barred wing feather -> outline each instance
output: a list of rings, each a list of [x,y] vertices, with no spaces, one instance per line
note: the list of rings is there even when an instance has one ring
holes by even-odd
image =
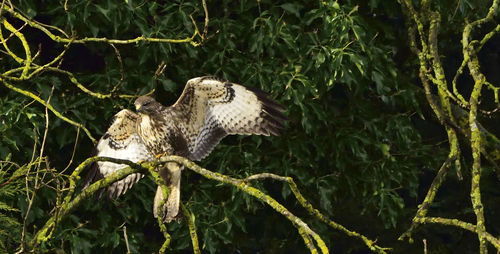
[[[110,126],[106,132],[99,141],[96,147],[96,156],[109,157],[137,162],[143,160],[148,160],[152,158],[138,134],[136,130],[136,124],[138,115],[131,111],[124,109],[117,113],[113,118]],[[91,183],[107,176],[128,165],[101,161],[93,164],[88,174],[85,186],[86,187]],[[127,176],[127,177],[110,185],[107,189],[107,196],[111,198],[116,198],[124,193],[143,177],[143,174],[136,173]]]
[[[278,135],[280,129],[284,128],[283,122],[288,119],[280,112],[286,108],[269,99],[265,93],[259,90],[246,87],[213,77],[198,77],[188,81],[186,86],[179,100],[169,109],[179,116],[179,125],[182,133],[188,144],[190,160],[200,160],[208,155],[223,137],[232,134],[255,135]]]

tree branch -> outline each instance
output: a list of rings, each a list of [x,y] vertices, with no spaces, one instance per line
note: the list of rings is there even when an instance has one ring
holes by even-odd
[[[181,203],[180,206],[184,216],[184,218],[186,218],[190,233],[191,241],[192,239],[193,253],[195,254],[199,254],[201,253],[199,247],[198,238],[195,223],[195,215],[189,211],[183,203]]]
[[[308,238],[312,237],[322,252],[323,253],[329,253],[327,248],[324,242],[319,235],[309,228],[309,226],[299,218],[286,209],[286,208],[274,199],[256,188],[252,187],[243,180],[234,178],[207,170],[199,166],[185,158],[178,156],[167,156],[159,158],[161,162],[176,162],[203,176],[208,179],[214,180],[231,185],[256,198],[266,203],[289,220],[297,229],[303,238],[311,253],[315,253],[314,249],[310,248]]]
[[[415,219],[420,223],[425,224],[431,223],[435,224],[439,224],[458,227],[472,232],[477,233],[477,229],[476,225],[455,219],[451,219],[438,217],[423,217]],[[496,238],[487,232],[485,232],[485,239],[493,245],[498,250],[500,250],[500,239]]]
[[[478,104],[482,89],[485,84],[495,92],[495,100],[498,104],[497,87],[489,86],[485,76],[480,71],[477,54],[478,50],[500,28],[496,28],[484,36],[481,42],[474,41],[470,42],[469,38],[473,28],[492,20],[497,11],[499,0],[494,0],[486,17],[475,21],[466,25],[463,31],[462,44],[464,59],[454,76],[452,83],[453,93],[449,91],[443,68],[439,58],[438,49],[438,36],[440,21],[439,12],[430,10],[429,1],[422,1],[420,13],[415,10],[410,0],[404,0],[401,4],[408,20],[413,20],[415,23],[407,22],[411,40],[410,45],[418,55],[420,67],[419,75],[429,104],[441,123],[446,129],[450,146],[450,152],[447,159],[443,164],[428,191],[413,220],[412,227],[399,238],[409,237],[411,241],[411,232],[415,229],[417,224],[428,220],[427,211],[444,179],[451,160],[455,161],[458,174],[460,167],[460,150],[456,130],[460,130],[469,140],[473,159],[471,191],[470,195],[473,208],[477,220],[475,232],[478,236],[480,244],[480,253],[487,253],[485,222],[479,182],[481,177],[481,154],[486,152],[483,142],[489,138],[484,130],[477,121]],[[456,88],[457,77],[462,74],[466,65],[475,82],[472,93],[468,102],[463,97]],[[458,122],[455,118],[456,111],[450,102],[449,97],[462,106],[469,109],[468,114],[459,114]],[[434,100],[429,83],[435,84],[438,92],[439,104]],[[420,36],[421,50],[416,47],[415,29]],[[427,41],[425,39],[426,27],[428,36]],[[442,220],[435,220],[439,224]]]
[[[96,139],[95,139],[87,128],[80,123],[74,121],[70,119],[69,119],[53,108],[53,106],[49,104],[36,95],[26,90],[21,89],[13,85],[8,83],[4,78],[3,80],[0,76],[0,81],[8,88],[23,95],[31,98],[40,103],[46,107],[59,118],[66,122],[70,123],[70,124],[82,129],[86,133],[89,138],[94,143],[96,143]]]
[[[64,200],[58,213],[50,218],[41,229],[37,231],[31,243],[31,248],[35,249],[40,243],[48,241],[52,236],[54,230],[54,226],[67,216],[69,213],[75,209],[86,199],[93,196],[97,191],[110,185],[115,182],[120,180],[133,173],[146,173],[148,169],[151,173],[158,164],[155,162],[147,162],[139,164],[136,164],[126,160],[122,160],[104,157],[91,157],[80,164],[75,170],[70,179],[70,190]],[[101,180],[97,181],[84,190],[78,195],[71,199],[74,189],[75,184],[74,180],[79,178],[78,174],[87,166],[98,161],[106,161],[128,165],[128,166],[113,173]]]
[[[312,253],[318,253],[314,244],[318,246],[322,253],[329,253],[328,249],[320,236],[316,233],[304,222],[289,211],[282,205],[271,197],[265,194],[261,191],[251,186],[243,180],[234,178],[210,171],[200,167],[194,163],[185,158],[177,156],[165,156],[155,161],[138,164],[125,160],[103,157],[93,157],[89,158],[80,164],[74,171],[70,177],[70,185],[69,190],[56,216],[52,216],[36,234],[31,244],[31,248],[35,248],[41,243],[47,241],[51,238],[55,225],[79,205],[85,199],[90,197],[100,189],[104,188],[110,185],[114,182],[118,181],[133,173],[146,173],[146,169],[151,174],[164,193],[168,198],[168,189],[155,169],[162,164],[169,162],[175,162],[181,164],[204,177],[234,186],[246,193],[266,203],[291,221],[303,238],[306,245]],[[89,165],[98,161],[105,161],[128,165],[103,179],[96,182],[91,185],[76,196],[72,197],[75,189],[76,183],[82,170]],[[194,225],[194,216],[187,216],[193,244],[193,248],[195,251],[199,250],[195,226]],[[166,240],[159,252],[163,252],[170,243],[170,238],[160,218],[159,225],[165,236]],[[184,214],[190,213],[182,208]]]
[[[182,39],[176,39],[158,38],[141,36],[131,39],[126,40],[114,39],[110,39],[103,37],[96,38],[92,37],[88,37],[80,39],[71,38],[63,37],[56,35],[51,32],[46,28],[38,23],[31,20],[31,19],[24,17],[21,13],[17,12],[12,8],[4,4],[3,9],[13,16],[25,22],[30,26],[34,28],[38,29],[44,33],[54,41],[61,43],[67,43],[71,42],[80,44],[90,42],[102,42],[114,44],[132,44],[140,42],[147,42],[170,43],[188,43],[195,47],[199,46],[204,42],[205,38],[200,35],[202,41],[198,42],[195,41],[196,36],[200,34],[196,31],[192,36]],[[208,24],[208,14],[206,18]]]
[[[472,205],[476,216],[476,233],[477,233],[480,245],[480,253],[484,254],[488,253],[485,236],[486,232],[484,213],[484,209],[481,200],[480,182],[481,176],[481,133],[476,123],[479,99],[481,95],[482,88],[486,81],[486,77],[481,72],[476,49],[469,42],[470,35],[473,28],[489,21],[492,20],[497,11],[499,0],[494,0],[485,18],[479,19],[465,26],[462,37],[462,44],[464,59],[469,59],[467,65],[471,75],[475,82],[469,101],[470,106],[469,121],[471,136],[471,146],[473,159],[471,191],[470,193]]]
[[[370,240],[365,236],[354,231],[349,230],[343,226],[329,219],[318,210],[313,207],[301,193],[293,179],[294,178],[281,176],[270,173],[262,173],[246,177],[243,181],[247,182],[252,180],[271,179],[286,182],[289,186],[292,192],[301,205],[303,207],[312,215],[316,217],[331,227],[337,230],[342,231],[351,237],[355,237],[361,239],[370,250],[377,253],[386,253],[387,250],[391,250],[391,248],[384,248],[379,246],[375,244],[375,241]]]

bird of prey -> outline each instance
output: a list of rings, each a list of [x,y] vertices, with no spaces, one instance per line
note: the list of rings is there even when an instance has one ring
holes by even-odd
[[[210,76],[190,78],[176,103],[168,107],[164,106],[148,96],[142,96],[136,99],[135,103],[136,113],[126,109],[120,111],[114,116],[108,129],[99,141],[96,147],[96,155],[130,160],[134,162],[151,160],[159,154],[176,155],[182,156],[194,161],[198,161],[206,157],[225,136],[233,134],[252,135],[278,135],[280,129],[284,129],[284,123],[287,119],[282,113],[286,108],[271,100],[263,91],[230,82],[226,80]],[[155,217],[161,216],[165,221],[169,222],[178,214],[180,198],[180,178],[182,166],[175,163],[167,163],[159,172],[162,178],[171,189],[171,193],[163,207],[159,210],[159,204],[164,198],[159,186],[155,195],[153,211]],[[126,166],[109,162],[97,162],[91,168],[88,174],[86,187],[90,183],[106,176]],[[109,197],[116,198],[127,191],[131,186],[143,177],[139,174],[133,174],[108,186],[107,193]]]

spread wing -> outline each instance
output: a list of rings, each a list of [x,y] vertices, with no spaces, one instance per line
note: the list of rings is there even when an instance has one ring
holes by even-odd
[[[95,152],[97,156],[102,156],[128,160],[135,162],[142,160],[147,160],[152,159],[136,130],[136,124],[138,115],[129,110],[125,109],[116,114],[111,121],[111,125],[106,132],[101,138],[97,144]],[[127,165],[108,162],[97,162],[92,165],[88,174],[84,188],[88,187],[91,183],[105,177],[122,168]],[[107,196],[111,198],[116,198],[131,188],[133,184],[140,180],[143,176],[140,174],[136,173],[127,176],[127,177],[110,185],[107,190]]]
[[[213,77],[198,77],[188,81],[182,94],[176,103],[169,108],[173,114],[177,116],[178,125],[188,145],[189,155],[190,160],[200,160],[209,154],[222,138],[231,134],[237,134],[278,135],[280,129],[284,128],[284,123],[287,119],[281,112],[286,108],[269,99],[265,93],[256,89],[249,88]]]

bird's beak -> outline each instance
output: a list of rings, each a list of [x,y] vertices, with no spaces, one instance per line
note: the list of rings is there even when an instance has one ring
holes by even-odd
[[[136,110],[137,112],[141,112],[141,105],[135,105]]]

